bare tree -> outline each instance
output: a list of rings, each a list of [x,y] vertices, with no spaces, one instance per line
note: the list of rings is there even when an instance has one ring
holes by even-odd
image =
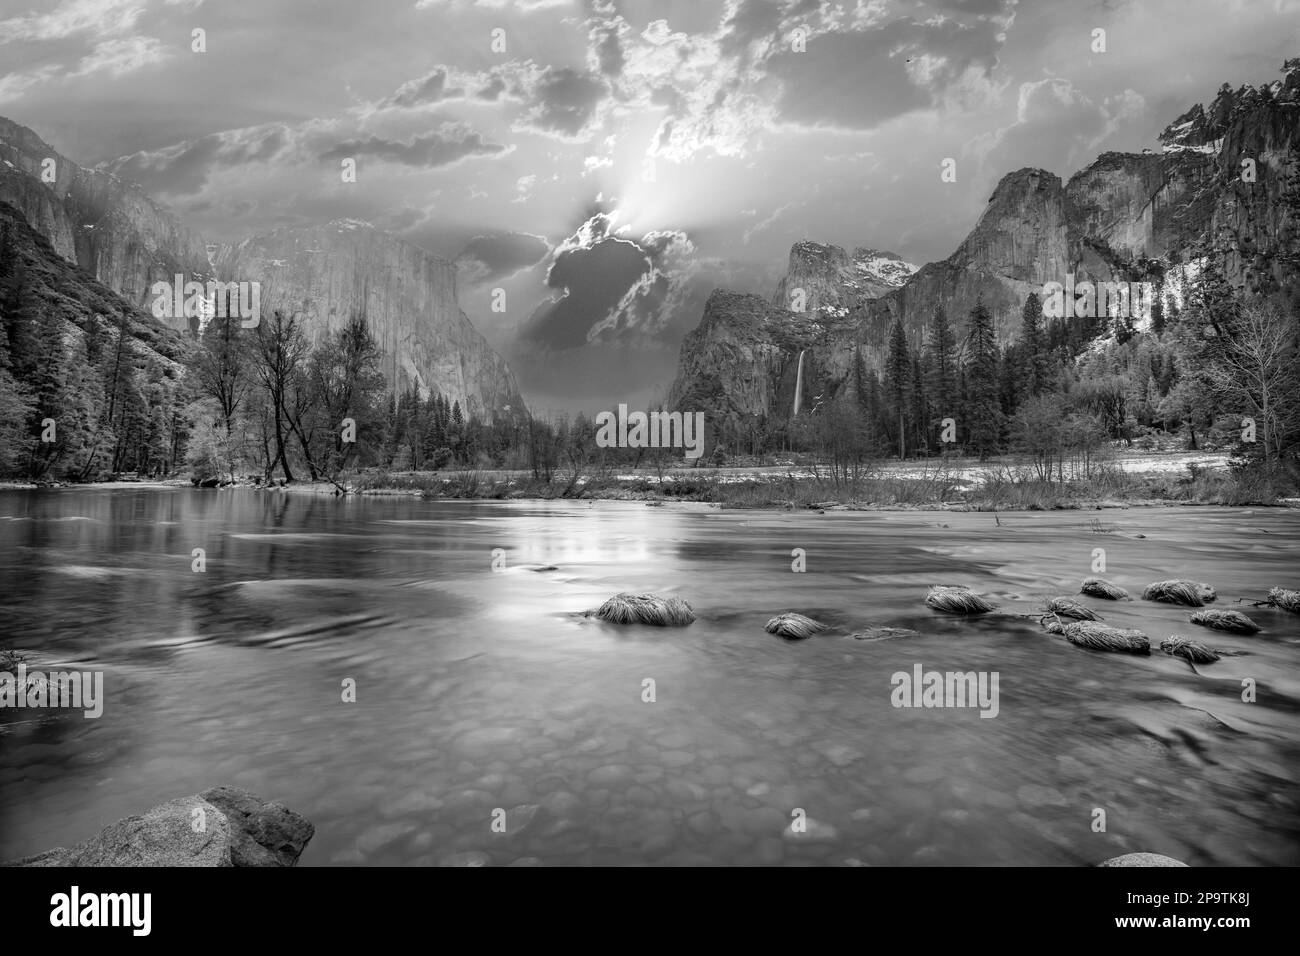
[[[1280,460],[1287,439],[1296,426],[1297,397],[1296,386],[1300,378],[1300,352],[1297,347],[1296,321],[1282,316],[1273,306],[1261,303],[1248,303],[1239,310],[1229,327],[1216,327],[1216,333],[1207,344],[1207,362],[1202,372],[1212,391],[1228,409],[1255,418],[1261,432],[1265,463]]]

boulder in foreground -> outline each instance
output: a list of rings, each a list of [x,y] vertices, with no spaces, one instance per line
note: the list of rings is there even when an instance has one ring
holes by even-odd
[[[104,867],[151,866],[214,867],[245,866],[293,866],[314,834],[314,826],[298,813],[241,789],[223,786],[167,802],[140,815],[129,816],[107,827],[89,840],[70,848],[60,847],[4,864],[8,866],[58,867],[63,866]]]
[[[1100,867],[1187,867],[1187,864],[1170,857],[1159,854],[1143,852],[1126,854],[1108,859],[1096,865]]]

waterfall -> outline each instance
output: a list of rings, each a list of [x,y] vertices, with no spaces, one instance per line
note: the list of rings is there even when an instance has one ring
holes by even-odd
[[[792,417],[799,415],[801,405],[802,391],[803,366],[805,350],[801,350],[799,356]]]

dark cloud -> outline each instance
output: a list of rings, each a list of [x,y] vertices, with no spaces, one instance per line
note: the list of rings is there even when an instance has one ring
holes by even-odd
[[[456,261],[469,282],[479,284],[501,280],[542,261],[549,250],[548,243],[539,237],[522,233],[506,233],[502,234],[477,236],[470,239]]]
[[[500,154],[507,149],[503,145],[486,142],[480,134],[462,126],[448,124],[441,130],[406,142],[384,139],[373,135],[363,140],[352,140],[343,142],[321,154],[321,160],[327,160],[368,156],[406,165],[429,168],[449,165],[470,156]]]
[[[254,128],[210,135],[153,152],[138,152],[104,164],[104,168],[126,180],[140,184],[147,192],[172,196],[191,195],[202,191],[212,170],[221,167],[236,167],[251,163],[271,161],[289,145],[289,134],[283,126]]]
[[[653,268],[650,258],[636,243],[608,236],[609,219],[602,213],[589,218],[574,236],[559,245],[546,279],[547,286],[562,293],[557,299],[547,301],[538,306],[520,330],[520,339],[551,349],[571,349],[586,345],[591,329],[615,311],[621,300]]]
[[[539,77],[530,95],[531,108],[527,118],[528,124],[536,128],[572,137],[579,135],[592,119],[601,100],[607,92],[607,85],[591,75],[567,67],[558,69],[547,68]]]

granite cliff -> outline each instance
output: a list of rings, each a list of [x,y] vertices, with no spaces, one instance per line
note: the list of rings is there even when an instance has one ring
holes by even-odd
[[[178,273],[187,280],[206,282],[212,275],[202,239],[138,186],[103,170],[85,168],[59,154],[31,130],[0,116],[0,199],[13,205],[37,231],[46,237],[57,255],[78,266],[136,306],[148,309],[151,301],[150,287],[158,280],[172,282]],[[183,332],[189,329],[188,320],[182,318],[169,324]]]
[[[88,169],[62,156],[29,129],[0,116],[0,202],[7,202],[47,243],[55,255],[83,270],[130,304],[149,313],[153,304],[152,284],[182,275],[185,281],[260,281],[262,312],[283,307],[306,313],[308,335],[314,340],[339,327],[353,311],[364,312],[385,355],[384,370],[390,384],[402,390],[413,384],[423,395],[434,389],[487,421],[504,408],[524,409],[509,366],[475,329],[457,303],[454,266],[369,225],[353,222],[281,230],[228,246],[211,246],[140,188],[104,168]],[[195,333],[199,319],[183,316],[161,320],[176,331]]]
[[[262,314],[278,310],[303,313],[309,338],[316,340],[343,327],[353,313],[364,315],[384,354],[384,374],[401,391],[413,386],[424,396],[433,390],[461,404],[462,410],[488,421],[503,410],[524,408],[515,380],[506,362],[493,350],[457,305],[455,266],[366,223],[342,219],[321,226],[282,229],[217,249],[212,260],[221,280],[260,282]]]
[[[749,298],[718,291],[708,301],[701,324],[683,340],[678,374],[668,395],[670,407],[705,411],[713,428],[788,418],[799,356],[803,351],[805,400],[833,395],[845,384],[858,354],[867,368],[879,368],[890,328],[900,319],[913,348],[919,346],[936,308],[943,306],[960,336],[971,307],[981,298],[992,313],[999,337],[1005,342],[1016,337],[1025,296],[1052,281],[1150,281],[1168,296],[1181,296],[1191,263],[1212,252],[1231,282],[1251,288],[1293,281],[1300,229],[1295,177],[1300,170],[1300,58],[1285,63],[1281,79],[1262,87],[1222,88],[1209,107],[1194,106],[1163,130],[1160,152],[1105,153],[1065,182],[1047,170],[1025,168],[1007,174],[1000,180],[973,229],[947,258],[906,274],[893,273],[893,288],[872,281],[852,283],[859,255],[813,242],[796,243],[772,304],[761,310]],[[793,290],[803,290],[804,316],[794,312]]]

